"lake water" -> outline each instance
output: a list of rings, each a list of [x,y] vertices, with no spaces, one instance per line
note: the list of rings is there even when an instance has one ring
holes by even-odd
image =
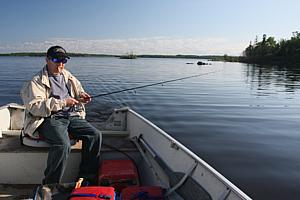
[[[281,199],[300,199],[300,186],[300,125],[299,121],[300,113],[300,71],[294,68],[270,66],[266,67],[236,63],[210,62],[212,65],[202,66],[196,66],[197,60],[187,59],[153,59],[141,58],[134,60],[124,60],[116,58],[72,58],[66,66],[82,83],[87,92],[94,95],[198,74],[205,74],[198,77],[137,90],[94,99],[87,108],[89,121],[103,121],[115,107],[129,106],[146,117],[185,145],[226,177],[254,199],[264,199],[268,200]],[[19,91],[24,81],[28,79],[44,65],[44,58],[38,57],[0,57],[0,105],[12,102],[21,103]],[[196,64],[185,64],[192,61]]]

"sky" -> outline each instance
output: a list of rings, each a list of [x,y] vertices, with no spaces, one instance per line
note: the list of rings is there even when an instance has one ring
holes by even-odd
[[[300,0],[294,0],[200,0],[50,0],[0,0],[0,53],[25,52],[45,52],[51,45],[62,45],[68,52],[81,53],[114,54],[122,55],[131,52],[138,54],[167,54],[174,55],[181,54],[204,55],[241,55],[243,51],[256,36],[260,40],[263,34],[274,37],[278,41],[282,39],[289,39],[294,31],[300,31]]]

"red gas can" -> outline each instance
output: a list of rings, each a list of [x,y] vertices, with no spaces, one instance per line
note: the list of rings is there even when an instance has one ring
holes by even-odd
[[[139,177],[137,169],[133,161],[129,160],[103,160],[101,163],[99,170],[99,177],[98,181],[99,185],[104,186],[111,186],[115,188],[116,192],[119,192],[124,188],[131,185],[139,185]]]
[[[71,200],[94,200],[96,199],[101,200],[115,200],[115,195],[114,188],[112,187],[93,186],[92,186],[87,186],[89,187],[82,187],[74,189],[71,194],[69,198]]]
[[[146,200],[154,200],[152,199],[159,200],[164,200],[164,191],[161,187],[157,186],[130,186],[122,190],[121,195],[121,199],[124,200],[141,200],[139,199]]]

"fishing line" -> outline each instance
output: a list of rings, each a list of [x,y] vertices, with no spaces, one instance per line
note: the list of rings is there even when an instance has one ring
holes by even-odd
[[[183,77],[181,78],[173,79],[165,81],[158,82],[150,84],[134,87],[121,90],[114,91],[112,92],[104,93],[96,95],[91,96],[91,98],[96,98],[110,95],[127,91],[135,90],[139,89],[153,86],[158,85],[164,85],[162,84],[178,81],[188,79],[196,77],[203,76],[214,73],[218,72],[220,70],[215,70],[217,71],[214,71],[206,73],[198,74],[190,76]]]

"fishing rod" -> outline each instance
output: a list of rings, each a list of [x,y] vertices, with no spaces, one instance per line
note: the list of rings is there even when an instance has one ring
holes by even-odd
[[[173,79],[165,81],[158,82],[150,84],[134,87],[121,90],[114,91],[112,92],[104,93],[96,95],[91,96],[90,98],[96,98],[110,95],[127,91],[135,90],[152,86],[159,85],[164,85],[162,84],[178,81],[192,78],[206,75],[214,73],[220,70],[215,70],[217,71],[214,71],[206,73],[198,74],[190,76],[183,77],[181,78]]]

